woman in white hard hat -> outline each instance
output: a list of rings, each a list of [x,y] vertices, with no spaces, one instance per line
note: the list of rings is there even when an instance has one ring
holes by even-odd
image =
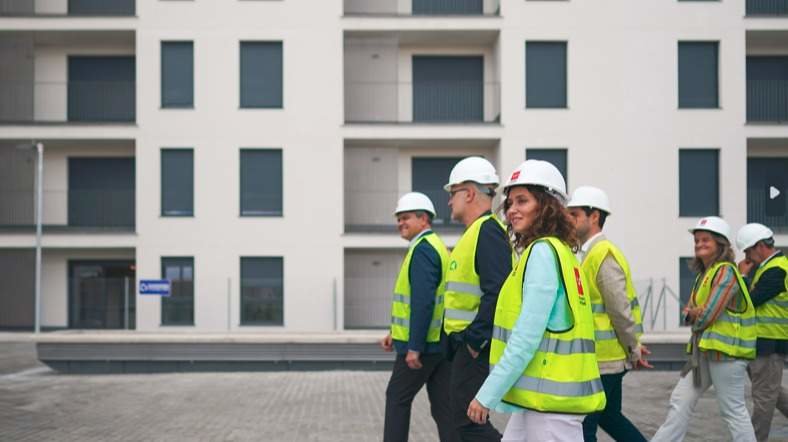
[[[503,436],[503,441],[577,441],[583,439],[582,423],[585,415],[604,409],[605,399],[594,348],[594,324],[584,276],[573,253],[578,246],[573,224],[565,207],[566,191],[564,178],[554,166],[544,161],[530,160],[521,164],[512,174],[504,189],[506,197],[504,205],[514,249],[522,256],[501,289],[496,307],[490,363],[494,368],[468,408],[468,417],[476,423],[486,422],[490,408],[512,414]]]
[[[698,273],[692,290],[690,301],[684,310],[685,320],[692,328],[692,336],[687,348],[690,359],[682,371],[681,378],[671,395],[668,416],[651,441],[682,441],[688,429],[693,409],[702,395],[710,386],[714,385],[720,411],[734,441],[756,441],[745,402],[745,383],[747,362],[756,356],[755,312],[744,282],[734,262],[734,255],[729,242],[730,227],[722,218],[712,216],[701,219],[693,229],[695,257],[689,266]]]

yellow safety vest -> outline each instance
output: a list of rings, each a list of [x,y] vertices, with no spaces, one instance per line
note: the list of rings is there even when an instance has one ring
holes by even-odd
[[[447,282],[445,296],[445,311],[444,328],[447,334],[459,332],[467,328],[474,319],[477,313],[483,293],[480,284],[480,278],[475,268],[476,249],[481,227],[488,219],[494,219],[505,233],[505,229],[499,220],[493,215],[486,215],[480,217],[469,226],[458,241],[451,253],[449,266],[446,278]]]
[[[538,240],[549,244],[555,252],[560,264],[560,276],[572,314],[573,327],[565,331],[545,331],[540,346],[521,376],[504,396],[502,401],[537,411],[578,414],[587,414],[605,409],[606,399],[598,367],[594,341],[594,328],[590,302],[588,298],[586,278],[570,248],[556,237],[546,237]],[[490,355],[490,366],[497,364],[503,355],[511,332],[521,313],[522,305],[522,289],[525,270],[534,242],[525,251],[515,269],[504,283],[497,301]]]
[[[752,280],[751,290],[755,288],[763,273],[772,268],[781,268],[786,272],[785,283],[783,291],[769,301],[761,305],[756,308],[757,332],[758,337],[771,339],[788,340],[788,257],[784,256],[774,256],[757,270]]]
[[[606,311],[604,301],[597,283],[597,277],[600,267],[607,256],[612,256],[623,270],[626,280],[626,295],[631,307],[632,316],[635,322],[635,330],[638,341],[643,331],[640,308],[633,284],[629,266],[622,252],[609,240],[601,240],[595,244],[584,258],[582,267],[588,279],[588,288],[594,320],[597,357],[599,362],[625,360],[628,356],[628,351],[624,349],[617,337],[611,320]]]
[[[729,262],[718,262],[711,267],[702,275],[697,275],[691,296],[692,304],[698,306],[704,305],[710,295],[713,282],[719,270],[724,266],[728,266],[733,270],[738,282],[745,303],[744,311],[734,311],[727,306],[714,323],[704,330],[701,334],[699,345],[700,350],[715,350],[732,357],[746,359],[754,359],[756,355],[756,324],[755,311],[746,286],[736,266]],[[691,346],[687,345],[687,351],[691,353]]]
[[[448,249],[436,234],[431,233],[422,236],[415,243],[411,245],[402,264],[394,289],[391,313],[391,335],[393,339],[401,341],[408,341],[410,337],[411,288],[409,274],[413,252],[419,244],[425,241],[439,254],[441,265],[441,280],[435,294],[435,302],[432,320],[428,329],[426,341],[430,343],[439,342],[443,313],[443,300],[445,289],[445,278],[448,265]]]

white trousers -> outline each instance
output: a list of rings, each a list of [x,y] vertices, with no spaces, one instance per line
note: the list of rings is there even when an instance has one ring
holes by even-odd
[[[501,442],[575,442],[583,440],[583,432],[582,425],[585,415],[579,415],[548,413],[542,413],[529,410],[512,414],[505,429]]]
[[[703,394],[712,384],[715,388],[717,400],[722,417],[726,424],[734,442],[755,442],[755,435],[745,403],[745,385],[747,361],[742,360],[722,361],[710,361],[701,355],[700,362],[702,385],[698,388],[693,385],[693,375],[689,373],[681,379],[672,392],[667,418],[651,440],[653,442],[679,442],[683,440],[690,424],[691,415],[698,401]]]

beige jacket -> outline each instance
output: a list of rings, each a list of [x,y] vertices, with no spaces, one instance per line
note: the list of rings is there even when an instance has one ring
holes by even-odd
[[[612,256],[607,256],[603,261],[596,276],[596,282],[602,296],[606,311],[610,318],[619,342],[629,355],[627,360],[599,362],[600,374],[613,374],[632,369],[633,363],[641,358],[640,345],[635,332],[635,322],[627,296],[625,272]],[[589,239],[582,247],[579,253],[580,262],[597,242],[607,239],[602,233]]]

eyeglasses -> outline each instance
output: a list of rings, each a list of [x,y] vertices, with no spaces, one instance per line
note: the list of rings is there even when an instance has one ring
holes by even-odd
[[[469,191],[468,190],[467,188],[460,188],[462,189],[457,189],[449,192],[449,199],[452,199],[457,193],[465,191]]]

